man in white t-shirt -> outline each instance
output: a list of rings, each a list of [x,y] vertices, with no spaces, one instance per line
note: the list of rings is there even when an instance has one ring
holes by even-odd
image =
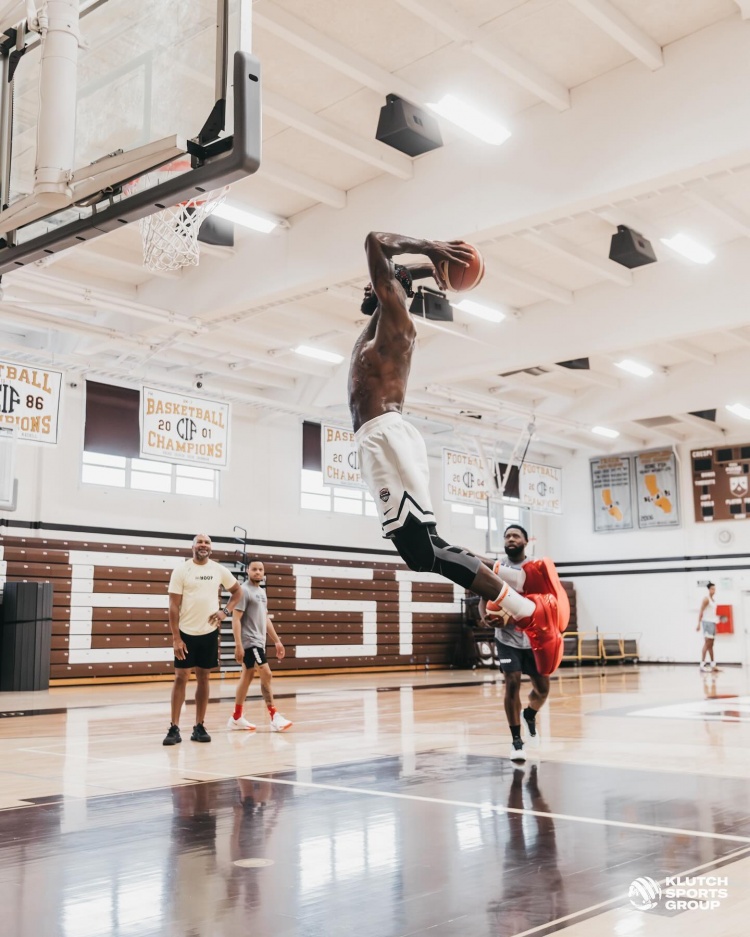
[[[169,599],[169,624],[173,636],[175,677],[171,698],[171,726],[162,744],[169,746],[180,743],[179,719],[191,670],[195,671],[197,685],[195,698],[196,720],[190,740],[209,743],[212,739],[203,726],[209,697],[210,671],[218,666],[219,628],[225,614],[232,612],[240,597],[240,585],[227,568],[210,559],[212,545],[209,535],[199,534],[193,539],[192,558],[179,565],[172,573],[168,587]],[[221,588],[228,590],[231,596],[225,609],[220,609]]]

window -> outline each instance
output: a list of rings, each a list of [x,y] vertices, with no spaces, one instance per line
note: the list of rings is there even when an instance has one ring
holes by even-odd
[[[83,451],[81,481],[86,484],[90,484],[182,495],[202,497],[217,500],[219,492],[219,472],[215,469],[184,465]]]
[[[451,503],[451,510],[453,514],[468,515],[467,521],[461,521],[460,526],[472,526],[476,529],[486,531],[488,527],[488,516],[486,504],[470,505],[472,504]],[[512,501],[504,500],[503,505],[503,522],[505,527],[512,523],[518,523],[528,530],[530,522],[530,510]],[[497,530],[497,521],[493,516],[492,521],[492,531]]]
[[[303,468],[301,472],[301,507],[305,509],[357,515],[377,516],[376,506],[369,492],[361,489],[340,487],[330,487],[323,484],[322,472]]]

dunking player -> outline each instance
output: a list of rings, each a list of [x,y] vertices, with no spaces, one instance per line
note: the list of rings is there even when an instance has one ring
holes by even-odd
[[[405,304],[415,278],[433,277],[440,287],[445,288],[438,266],[443,259],[467,265],[472,256],[468,245],[460,241],[440,242],[415,239],[396,234],[369,233],[365,243],[371,282],[366,289],[361,312],[373,316],[354,345],[349,374],[349,406],[358,446],[361,472],[376,503],[385,536],[392,539],[401,557],[412,570],[435,572],[488,600],[489,612],[506,611],[550,660],[548,672],[555,670],[561,630],[565,628],[564,610],[558,608],[560,586],[551,563],[540,565],[534,579],[541,587],[526,590],[537,594],[522,596],[497,575],[468,550],[450,545],[438,536],[429,493],[429,470],[425,444],[419,432],[401,416],[417,331]],[[426,255],[431,263],[404,267],[391,261],[398,254]]]

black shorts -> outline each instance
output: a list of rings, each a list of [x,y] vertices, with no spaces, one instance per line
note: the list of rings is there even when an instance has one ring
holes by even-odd
[[[248,670],[257,665],[260,666],[267,663],[266,647],[253,646],[255,647],[244,648],[244,665]]]
[[[534,676],[539,676],[534,657],[533,652],[530,648],[519,648],[496,641],[500,669],[504,673],[520,672],[527,675]]]
[[[180,631],[180,635],[187,648],[186,658],[182,661],[175,658],[174,663],[175,669],[191,669],[195,668],[210,669],[217,668],[219,663],[219,630],[216,629],[208,633],[200,635],[193,635]]]

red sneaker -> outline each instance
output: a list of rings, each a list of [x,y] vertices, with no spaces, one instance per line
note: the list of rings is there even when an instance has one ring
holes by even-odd
[[[538,560],[530,560],[523,564],[523,569],[526,575],[526,580],[524,584],[524,594],[530,597],[534,594],[546,594],[554,596],[557,600],[558,626],[560,632],[565,632],[570,618],[570,606],[567,594],[561,583],[553,562],[548,558],[542,558]]]
[[[559,624],[559,615],[556,597],[547,593],[539,595],[526,595],[535,605],[535,612],[528,618],[516,622],[516,627],[524,631],[529,639],[539,674],[547,676],[553,674],[559,665],[563,654],[563,641]]]

